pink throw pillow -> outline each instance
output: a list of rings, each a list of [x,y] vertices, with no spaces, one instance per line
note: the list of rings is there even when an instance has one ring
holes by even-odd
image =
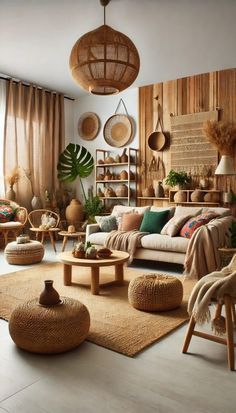
[[[129,214],[124,214],[122,217],[121,222],[118,229],[122,231],[126,231],[139,230],[143,218],[143,214],[133,213]]]

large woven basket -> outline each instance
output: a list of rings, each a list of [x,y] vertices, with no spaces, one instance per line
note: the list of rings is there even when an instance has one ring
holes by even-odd
[[[129,303],[135,308],[140,310],[149,311],[166,311],[174,309],[180,306],[182,301],[183,295],[183,286],[180,280],[176,277],[158,274],[146,274],[138,277],[132,280],[129,285],[128,294]]]
[[[12,338],[16,345],[21,348],[30,352],[46,354],[59,353],[67,351],[76,347],[85,340],[90,326],[90,317],[87,308],[77,300],[66,297],[61,297],[61,304],[49,307],[42,306],[38,303],[38,299],[34,299],[21,304],[13,310],[9,322],[9,331]]]

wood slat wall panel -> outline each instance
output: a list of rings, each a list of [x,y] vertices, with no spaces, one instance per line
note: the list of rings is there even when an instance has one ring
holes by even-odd
[[[140,148],[141,155],[140,158],[144,160],[147,168],[152,156],[158,156],[164,161],[167,173],[171,169],[170,154],[170,147],[162,152],[153,152],[148,146],[148,136],[155,128],[157,117],[157,104],[153,97],[158,96],[163,108],[163,118],[165,130],[170,130],[170,113],[177,115],[181,115],[214,110],[220,107],[219,119],[227,121],[236,121],[236,69],[229,69],[218,71],[155,84],[145,87],[140,88],[139,94]],[[139,193],[153,181],[146,171],[146,176],[140,181],[139,188]],[[219,189],[225,190],[226,186],[226,177],[220,177],[217,179]],[[236,193],[236,177],[228,177],[233,191]],[[236,147],[233,156],[236,164]],[[170,136],[170,146],[174,137]]]

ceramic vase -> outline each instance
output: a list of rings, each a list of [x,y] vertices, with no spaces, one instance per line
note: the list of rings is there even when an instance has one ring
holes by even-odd
[[[80,202],[76,199],[72,199],[69,205],[67,206],[66,211],[66,219],[68,224],[71,225],[80,224],[83,220],[83,207]]]
[[[34,195],[31,201],[31,205],[33,210],[41,209],[42,207],[42,203],[40,197]]]
[[[161,198],[164,197],[164,189],[161,181],[160,180],[157,184],[157,185],[155,189],[155,195],[157,198]]]
[[[44,289],[40,295],[39,300],[39,304],[45,306],[51,306],[59,304],[61,302],[60,297],[57,291],[54,289],[53,284],[53,280],[46,280],[44,281],[45,285]]]
[[[16,197],[16,194],[12,186],[11,185],[9,189],[6,193],[6,198],[9,200],[15,201]]]

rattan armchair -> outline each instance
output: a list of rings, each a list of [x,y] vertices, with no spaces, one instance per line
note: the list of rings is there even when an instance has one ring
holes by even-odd
[[[36,240],[39,240],[42,244],[44,243],[45,235],[49,235],[54,251],[56,252],[56,247],[54,237],[55,234],[60,231],[60,228],[58,228],[60,220],[60,216],[55,212],[50,210],[44,209],[37,209],[39,210],[34,210],[29,213],[28,218],[29,222],[31,226],[30,231],[36,233]],[[53,226],[48,227],[43,225],[42,222],[42,215],[46,215],[55,219],[55,224],[54,222]]]
[[[0,232],[3,236],[4,242],[4,247],[8,242],[8,238],[12,233],[15,239],[23,230],[27,221],[28,217],[28,213],[26,208],[20,206],[15,202],[10,200],[4,199],[0,199],[0,204],[3,205],[7,205],[11,207],[14,211],[14,220],[8,221],[9,222],[0,223]]]

